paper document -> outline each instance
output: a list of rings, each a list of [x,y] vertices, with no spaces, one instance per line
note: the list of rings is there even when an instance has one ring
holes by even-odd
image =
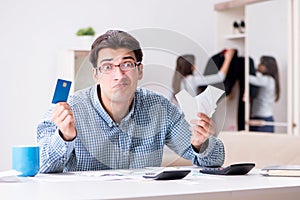
[[[6,171],[1,171],[0,174],[0,178],[8,177],[17,176],[21,174],[21,173],[15,170],[8,170]]]
[[[209,85],[205,90],[205,91],[195,97],[193,97],[185,90],[184,89],[175,95],[180,107],[184,113],[185,115],[185,119],[190,123],[191,120],[197,118],[197,112],[201,112],[211,117],[215,111],[217,107],[217,102],[224,92],[224,91],[215,87]]]
[[[261,174],[267,176],[285,176],[296,177],[300,177],[300,165],[279,165],[275,166],[269,166],[262,169],[261,170]]]
[[[21,182],[21,181],[17,176],[21,174],[20,172],[13,170],[8,170],[6,171],[1,171],[0,174],[0,183],[5,183],[6,181],[6,183],[10,182],[12,183]]]

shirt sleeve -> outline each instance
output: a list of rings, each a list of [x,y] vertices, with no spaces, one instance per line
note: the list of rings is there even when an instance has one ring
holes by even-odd
[[[45,116],[43,120],[38,124],[37,129],[37,141],[40,147],[40,173],[57,172],[63,172],[64,169],[71,156],[72,152],[74,149],[74,143],[76,139],[72,141],[68,142],[63,140],[60,135],[56,125],[51,120],[51,114],[53,109],[51,107],[48,112]]]
[[[224,81],[225,77],[225,74],[223,72],[219,71],[217,72],[219,73],[208,75],[194,75],[195,81],[197,84],[197,86],[204,86],[206,85],[219,83]]]
[[[271,76],[261,75],[256,76],[252,75],[250,75],[249,78],[249,83],[256,86],[263,87],[270,86],[268,85],[272,84],[272,80],[273,78]]]
[[[193,162],[195,165],[202,166],[215,166],[213,167],[221,166],[224,164],[225,156],[225,152],[223,143],[220,139],[215,137],[216,136],[210,136],[212,137],[208,138],[208,145],[206,149],[203,152],[199,153],[193,152],[197,154],[197,159],[194,159]]]
[[[192,132],[189,130],[190,126],[184,118],[184,114],[174,106],[170,106],[168,113],[169,114],[168,119],[169,123],[167,136],[166,143],[167,146],[174,151],[179,155],[184,158],[192,161],[194,165],[203,166],[222,166],[225,159],[225,155],[224,146],[221,140],[213,136],[211,136],[208,140],[207,146],[204,150],[199,153],[194,151],[192,146],[190,142]]]

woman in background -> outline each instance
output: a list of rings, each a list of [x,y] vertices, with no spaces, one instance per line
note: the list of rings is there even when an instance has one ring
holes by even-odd
[[[260,63],[258,67],[256,76],[250,75],[249,80],[250,84],[254,85],[259,86],[258,95],[253,99],[250,119],[255,120],[260,120],[268,122],[274,122],[273,111],[273,107],[275,102],[279,101],[280,91],[279,78],[278,67],[277,63],[274,57],[270,56],[262,56],[260,59]],[[262,126],[250,126],[250,131],[270,132],[274,132],[274,125],[265,125],[264,126],[262,122]]]
[[[174,96],[176,94],[183,89],[185,89],[190,95],[195,96],[197,95],[197,89],[200,85],[201,86],[223,82],[227,74],[231,61],[232,58],[235,52],[235,49],[228,49],[224,54],[224,61],[221,68],[220,69],[217,74],[207,75],[203,76],[195,74],[195,65],[194,67],[195,61],[195,56],[191,54],[182,55],[177,58],[176,66],[176,70],[174,74],[172,83],[173,91]]]

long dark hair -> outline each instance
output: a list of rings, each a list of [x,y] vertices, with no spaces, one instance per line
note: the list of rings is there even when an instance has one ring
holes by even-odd
[[[260,64],[265,66],[267,70],[265,71],[267,72],[263,72],[264,75],[268,75],[274,78],[275,82],[275,90],[276,96],[275,101],[279,101],[280,91],[279,77],[278,66],[275,58],[271,56],[262,56],[260,59]]]
[[[173,89],[173,93],[174,95],[178,93],[180,90],[180,84],[183,78],[189,75],[192,75],[193,73],[193,68],[195,61],[195,56],[191,54],[187,54],[185,55],[179,56],[176,61],[176,69],[173,78],[172,85]]]

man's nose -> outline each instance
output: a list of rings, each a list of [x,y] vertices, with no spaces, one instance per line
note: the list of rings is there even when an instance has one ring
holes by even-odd
[[[120,66],[115,66],[114,72],[113,72],[115,80],[116,79],[118,79],[124,75],[124,71],[121,70]]]

